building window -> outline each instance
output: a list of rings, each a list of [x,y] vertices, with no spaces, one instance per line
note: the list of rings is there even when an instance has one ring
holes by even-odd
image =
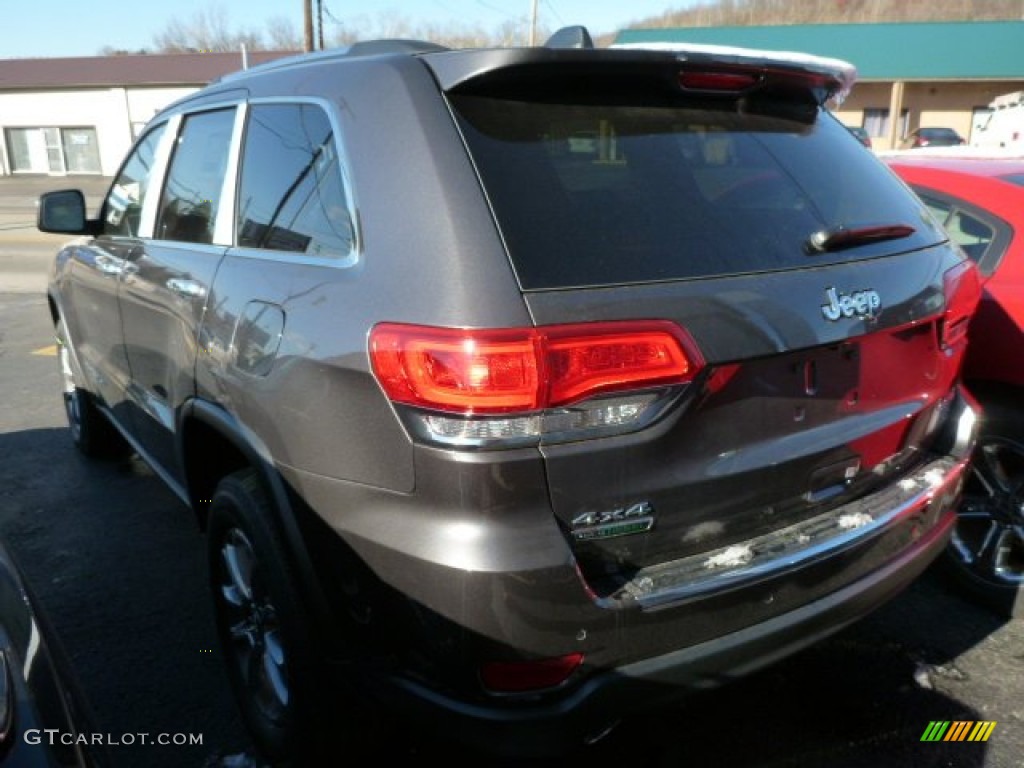
[[[871,137],[884,138],[888,136],[890,128],[889,119],[889,109],[864,109],[863,125]],[[898,138],[904,136],[909,128],[909,109],[901,110]]]
[[[45,146],[41,132],[37,129],[7,128],[6,133],[7,143],[12,172],[32,172],[35,165],[40,169],[36,172],[46,173],[46,157]]]
[[[60,174],[68,173],[81,174],[101,174],[101,168],[96,131],[94,127],[30,127],[8,128],[5,131],[12,172],[21,173]]]
[[[97,174],[101,172],[101,166],[95,128],[74,127],[74,128],[60,128],[61,143],[66,171],[75,174]]]

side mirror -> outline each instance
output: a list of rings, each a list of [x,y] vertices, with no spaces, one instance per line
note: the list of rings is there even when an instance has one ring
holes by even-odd
[[[71,189],[44,193],[39,199],[37,214],[37,228],[43,232],[70,234],[88,234],[92,232],[91,222],[87,221],[84,194],[79,189]]]

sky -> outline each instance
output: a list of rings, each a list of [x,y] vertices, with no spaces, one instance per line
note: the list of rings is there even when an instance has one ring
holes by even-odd
[[[153,49],[153,36],[162,31],[174,16],[190,21],[200,10],[211,7],[222,9],[232,30],[243,28],[264,32],[269,19],[287,17],[300,37],[303,29],[303,0],[176,0],[170,4],[156,0],[0,0],[4,22],[0,42],[0,58],[84,56],[97,55],[104,46],[126,50]],[[329,39],[334,23],[331,19],[363,19],[357,28],[377,25],[386,14],[397,14],[415,24],[478,26],[491,33],[506,21],[529,20],[534,0],[403,0],[397,3],[386,0],[322,0],[325,15],[324,34]],[[537,0],[538,25],[553,30],[563,26],[582,24],[595,36],[613,32],[629,23],[694,4],[692,0]]]

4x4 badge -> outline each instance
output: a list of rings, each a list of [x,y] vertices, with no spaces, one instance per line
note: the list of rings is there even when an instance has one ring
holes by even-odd
[[[825,290],[828,303],[820,306],[825,318],[830,321],[837,321],[843,317],[849,318],[854,316],[873,317],[881,304],[880,294],[873,290],[865,290],[855,291],[849,294],[839,293],[835,288],[830,286]]]
[[[572,537],[578,541],[609,538],[643,532],[650,530],[654,523],[653,508],[649,502],[643,501],[627,506],[600,512],[589,512],[579,515],[572,520]]]

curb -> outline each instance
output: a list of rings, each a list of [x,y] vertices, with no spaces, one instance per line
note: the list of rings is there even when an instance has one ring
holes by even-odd
[[[0,230],[0,247],[18,245],[44,245],[48,244],[58,246],[71,240],[74,236],[70,235],[50,234],[32,231],[27,228],[23,231],[19,230]]]

